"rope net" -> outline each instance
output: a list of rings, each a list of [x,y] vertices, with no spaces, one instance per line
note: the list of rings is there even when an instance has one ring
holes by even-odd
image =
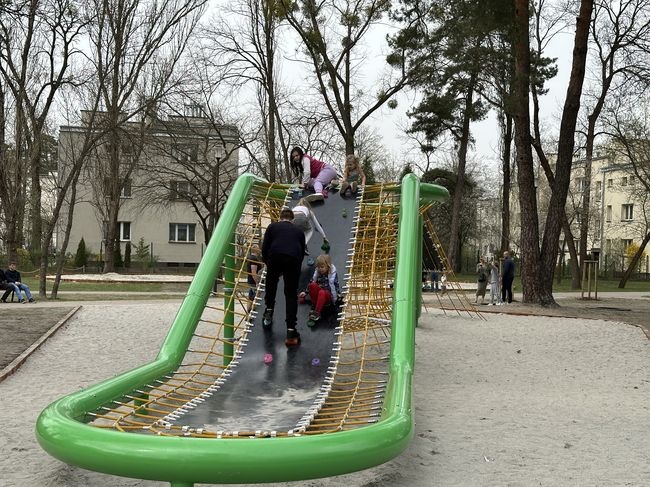
[[[208,428],[174,424],[183,416],[217,392],[228,379],[245,351],[248,338],[264,286],[264,271],[252,302],[248,298],[250,264],[262,265],[251,257],[251,248],[260,242],[266,226],[279,218],[280,209],[288,202],[277,197],[279,185],[256,184],[237,229],[234,245],[224,261],[224,276],[234,274],[234,280],[224,282],[223,289],[213,294],[204,309],[182,363],[175,372],[145,385],[89,414],[88,422],[94,426],[128,432],[211,438],[254,438],[326,433],[356,428],[376,422],[380,417],[388,380],[391,336],[392,285],[395,270],[399,211],[399,191],[395,183],[366,186],[355,212],[353,230],[351,235],[343,290],[345,301],[341,309],[328,369],[318,394],[294,428],[288,431],[215,431]],[[224,319],[229,309],[233,310],[234,320],[226,326]]]

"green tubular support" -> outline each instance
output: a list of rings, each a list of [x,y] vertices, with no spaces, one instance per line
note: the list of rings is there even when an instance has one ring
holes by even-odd
[[[121,476],[170,482],[173,487],[189,487],[197,483],[256,483],[300,480],[339,475],[379,465],[399,455],[407,446],[413,435],[412,384],[417,299],[415,281],[419,284],[420,262],[416,246],[420,237],[418,230],[420,198],[445,199],[446,190],[437,186],[420,184],[416,175],[407,175],[402,182],[395,277],[389,381],[380,420],[375,424],[352,430],[326,434],[256,439],[222,439],[134,434],[94,427],[83,422],[87,414],[116,398],[173,371],[181,362],[208,299],[219,268],[223,264],[238,222],[251,191],[257,184],[269,184],[248,173],[237,180],[190,287],[159,353],[154,361],[54,402],[43,411],[37,420],[36,437],[46,451],[62,461],[88,469]],[[281,198],[286,190],[271,189]]]

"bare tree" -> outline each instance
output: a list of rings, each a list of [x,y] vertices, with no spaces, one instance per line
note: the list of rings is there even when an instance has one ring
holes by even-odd
[[[376,72],[375,68],[367,69],[369,62],[363,49],[364,39],[373,27],[388,13],[391,4],[383,0],[363,0],[356,2],[348,0],[327,0],[320,2],[309,0],[298,2],[295,9],[291,9],[292,4],[286,0],[281,0],[286,12],[288,22],[298,34],[307,53],[311,68],[304,68],[301,78],[308,78],[307,73],[315,75],[314,83],[344,141],[346,153],[355,153],[355,134],[365,120],[407,85],[409,78],[405,57],[393,56],[393,65],[397,67],[389,76],[377,82],[378,88],[373,96],[365,92],[361,80],[370,72]]]
[[[607,130],[614,142],[612,146],[619,159],[630,165],[638,184],[632,196],[639,202],[640,211],[636,211],[636,215],[642,214],[640,234],[644,236],[619,283],[619,288],[624,288],[650,241],[650,107],[648,100],[644,100],[639,96],[645,92],[646,80],[637,85],[637,89],[616,97],[606,111],[604,117]]]
[[[49,240],[44,243],[41,210],[41,177],[46,170],[42,157],[46,150],[46,140],[50,136],[48,124],[51,110],[58,91],[64,86],[76,82],[70,70],[72,58],[80,52],[75,47],[86,22],[82,13],[71,0],[33,0],[19,4],[4,3],[0,10],[0,61],[2,109],[0,123],[2,127],[0,163],[0,197],[3,201],[2,210],[5,214],[7,251],[14,258],[16,249],[23,243],[22,228],[27,207],[31,229],[28,241],[34,263],[39,261],[39,253],[47,251]],[[12,130],[7,130],[9,123],[13,125]]]
[[[143,145],[143,139],[158,104],[178,81],[176,69],[205,6],[205,0],[167,0],[161,3],[137,0],[91,0],[95,20],[89,32],[92,53],[91,58],[97,79],[92,89],[99,93],[105,114],[94,118],[95,129],[106,134],[94,147],[96,158],[92,166],[98,171],[97,183],[103,189],[98,194],[97,207],[106,224],[106,254],[105,271],[114,271],[114,252],[119,230],[118,219],[122,192],[138,162],[138,152]],[[129,120],[139,123],[138,129],[125,130],[124,126]],[[123,153],[128,145],[135,148],[134,154]]]
[[[279,93],[279,56],[277,40],[284,14],[281,2],[261,0],[243,0],[227,5],[223,13],[216,17],[214,22],[204,27],[203,43],[204,57],[207,66],[217,70],[219,83],[226,83],[238,90],[244,84],[254,83],[262,123],[259,132],[259,139],[261,139],[270,181],[286,178],[290,172],[288,164],[288,144],[281,117]],[[277,174],[278,159],[283,162],[280,174]]]
[[[630,83],[641,79],[650,80],[650,0],[625,0],[619,2],[595,1],[591,30],[592,43],[596,56],[592,89],[586,92],[586,101],[588,109],[585,143],[585,185],[582,203],[582,220],[580,226],[580,261],[587,259],[587,243],[589,226],[591,176],[594,145],[597,135],[597,124],[607,98],[612,91],[627,90]]]

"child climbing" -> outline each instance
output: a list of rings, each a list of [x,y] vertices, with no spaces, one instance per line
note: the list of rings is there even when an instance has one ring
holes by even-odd
[[[335,305],[339,299],[340,291],[336,268],[331,262],[330,256],[326,254],[321,254],[316,258],[314,274],[308,288],[309,293],[313,307],[310,313],[307,325],[311,328],[317,323],[321,316],[323,309],[326,305]]]
[[[355,196],[358,190],[359,184],[363,187],[366,183],[366,177],[360,164],[359,163],[359,159],[355,154],[347,155],[341,184],[340,193],[341,197],[345,197],[346,192],[349,190],[351,195]]]
[[[326,242],[327,238],[324,230],[313,211],[309,202],[305,198],[301,198],[293,209],[294,215],[293,223],[305,233],[305,239],[307,244],[313,234],[314,229],[322,235],[324,242]]]

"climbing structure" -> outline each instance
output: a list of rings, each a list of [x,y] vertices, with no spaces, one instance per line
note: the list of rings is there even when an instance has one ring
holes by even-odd
[[[303,343],[294,349],[283,347],[283,324],[279,318],[271,331],[261,329],[259,308],[265,285],[263,275],[252,302],[248,301],[248,264],[260,262],[250,252],[283,206],[293,204],[288,186],[270,184],[245,174],[237,182],[192,283],[155,361],[55,402],[41,414],[36,428],[40,445],[59,459],[82,467],[125,476],[169,481],[174,487],[200,483],[239,483],[286,481],[336,475],[377,465],[399,454],[411,440],[413,423],[410,391],[414,357],[414,337],[419,291],[420,259],[414,248],[421,244],[421,207],[429,201],[448,197],[444,188],[420,184],[416,177],[409,174],[401,184],[368,186],[359,200],[343,200],[335,194],[315,212],[332,218],[327,225],[332,257],[343,276],[345,301],[337,316],[304,334]],[[310,256],[320,252],[318,241],[309,243]],[[302,276],[307,280],[313,269],[306,267]]]

